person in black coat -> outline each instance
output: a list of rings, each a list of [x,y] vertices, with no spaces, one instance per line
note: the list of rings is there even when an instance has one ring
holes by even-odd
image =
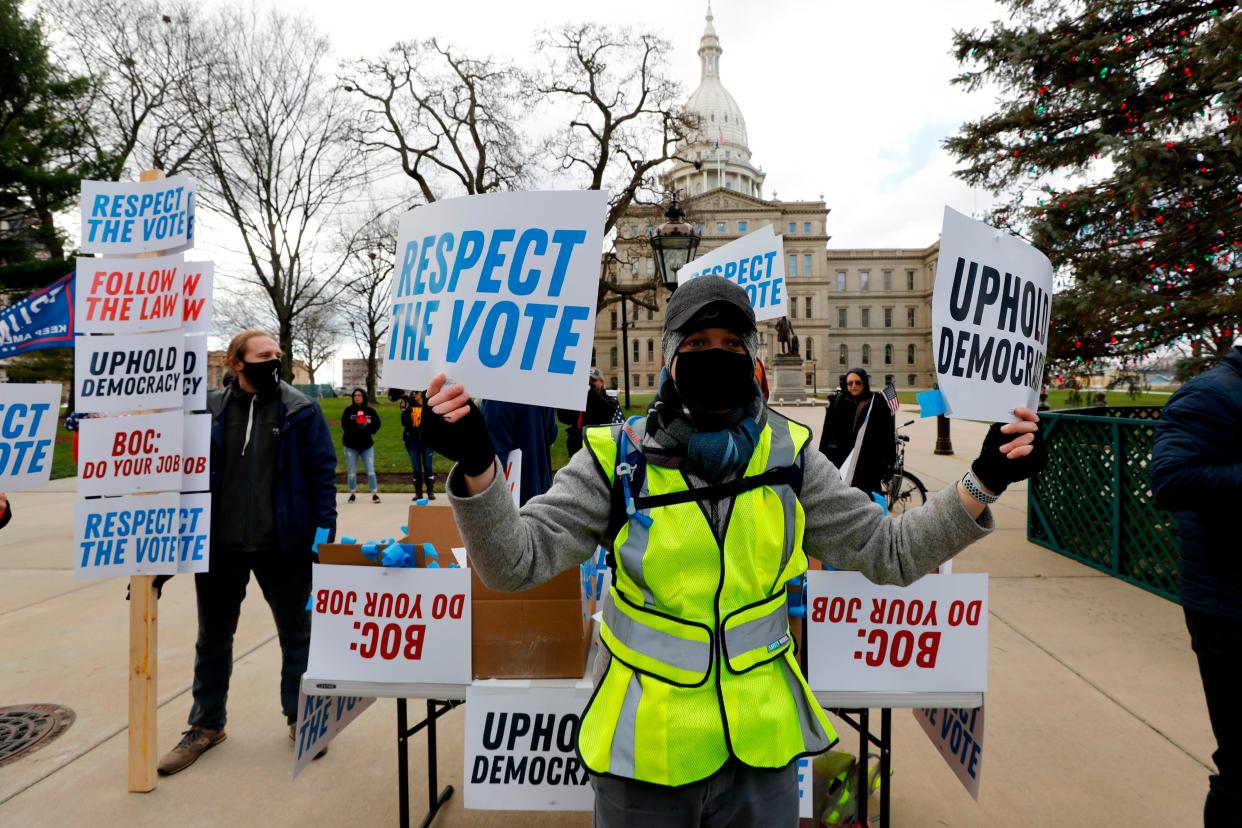
[[[348,502],[353,503],[356,498],[358,459],[362,459],[367,475],[373,502],[380,503],[375,467],[373,436],[379,429],[381,424],[380,418],[375,409],[366,404],[366,393],[362,388],[356,388],[352,393],[352,402],[343,412],[341,421],[343,430],[342,440],[346,458],[349,495]]]
[[[1176,512],[1181,548],[1179,590],[1193,649],[1197,657],[1211,724],[1218,746],[1213,756],[1218,772],[1211,777],[1203,816],[1206,828],[1235,824],[1242,811],[1242,710],[1237,703],[1242,694],[1242,552],[1234,510],[1242,500],[1242,348],[1235,346],[1216,367],[1185,384],[1169,399],[1157,424],[1149,476],[1157,507]]]
[[[895,461],[895,425],[892,413],[882,395],[871,391],[867,372],[860,368],[851,368],[842,381],[841,390],[830,399],[820,438],[820,450],[838,469],[842,468],[853,451],[860,431],[865,427],[860,451],[852,470],[852,477],[846,481],[865,492],[876,492]]]
[[[573,456],[583,443],[583,429],[590,426],[611,424],[620,405],[606,393],[604,381],[601,372],[596,368],[592,368],[589,377],[589,385],[585,405],[582,411],[562,409],[557,411],[557,420],[567,426],[567,448],[569,456]]]

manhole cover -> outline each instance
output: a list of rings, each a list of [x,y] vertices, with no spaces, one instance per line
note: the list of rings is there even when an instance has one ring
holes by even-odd
[[[71,709],[53,704],[31,704],[15,706],[0,707],[0,767],[15,761],[56,739],[71,726],[75,719],[75,714]]]

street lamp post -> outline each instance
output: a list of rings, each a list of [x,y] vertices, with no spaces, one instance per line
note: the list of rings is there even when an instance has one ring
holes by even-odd
[[[621,312],[621,325],[623,341],[623,349],[622,353],[624,380],[624,406],[627,410],[631,407],[630,390],[629,354],[627,303],[624,293],[620,298]]]
[[[678,203],[676,189],[671,194],[670,206],[665,213],[666,222],[657,229],[650,239],[660,280],[671,294],[677,288],[677,273],[679,269],[693,259],[701,237],[695,227],[686,221],[686,215]]]

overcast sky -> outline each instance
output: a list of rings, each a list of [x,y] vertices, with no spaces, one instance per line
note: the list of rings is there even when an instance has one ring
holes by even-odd
[[[990,110],[992,102],[987,94],[967,96],[948,84],[957,67],[950,53],[953,29],[984,27],[1004,11],[992,0],[823,2],[716,0],[712,8],[723,51],[720,77],[745,114],[754,161],[767,172],[764,196],[791,199],[824,196],[829,209],[829,247],[923,247],[936,239],[945,203],[968,214],[990,202],[985,193],[976,194],[950,175],[954,165],[938,146],[963,121]],[[698,49],[707,3],[652,2],[588,3],[566,0],[433,2],[402,0],[274,0],[285,10],[308,13],[329,35],[340,58],[379,52],[396,40],[438,36],[473,53],[491,52],[530,62],[530,35],[539,27],[586,19],[611,24],[649,26],[673,43],[673,72],[688,96],[699,83]]]

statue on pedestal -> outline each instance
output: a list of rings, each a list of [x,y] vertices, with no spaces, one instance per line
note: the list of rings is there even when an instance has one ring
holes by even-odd
[[[800,342],[787,316],[779,319],[776,325],[777,336],[781,355],[800,356]]]

